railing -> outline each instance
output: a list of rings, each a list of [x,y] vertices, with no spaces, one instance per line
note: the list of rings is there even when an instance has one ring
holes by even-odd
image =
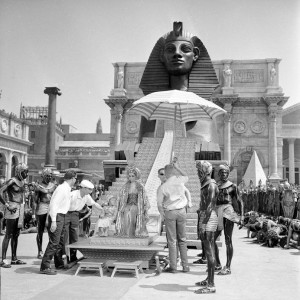
[[[173,135],[173,131],[166,131],[162,142],[160,147],[153,165],[150,172],[145,186],[150,204],[149,214],[159,214],[157,207],[157,201],[156,197],[158,188],[161,183],[158,177],[158,170],[163,167],[170,162],[172,151]]]

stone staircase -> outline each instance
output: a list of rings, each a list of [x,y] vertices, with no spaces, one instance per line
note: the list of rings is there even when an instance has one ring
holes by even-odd
[[[141,179],[144,184],[146,183],[148,177],[157,155],[159,149],[162,142],[163,138],[150,138],[144,137],[138,151],[137,155],[135,158],[135,165],[141,172]],[[109,187],[107,192],[100,198],[105,200],[107,196],[111,195],[118,196],[120,190],[127,180],[127,175],[125,170],[115,181],[111,184],[113,185]],[[95,223],[97,222],[99,213],[97,209],[93,209],[91,217],[91,229],[94,229]]]

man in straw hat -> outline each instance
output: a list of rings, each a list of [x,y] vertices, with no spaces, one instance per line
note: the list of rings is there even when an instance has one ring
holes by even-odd
[[[94,189],[94,185],[90,181],[86,180],[82,180],[80,184],[80,190],[75,190],[71,192],[71,200],[70,207],[66,215],[65,224],[65,244],[72,244],[78,241],[79,221],[79,212],[83,209],[85,205],[90,206],[94,206],[98,209],[102,210],[102,206],[95,202],[90,195]],[[73,262],[77,261],[76,252],[78,251],[75,249],[70,249],[70,253],[69,262]]]

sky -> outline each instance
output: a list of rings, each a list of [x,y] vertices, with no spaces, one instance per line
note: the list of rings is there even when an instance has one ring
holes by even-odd
[[[0,108],[18,115],[21,103],[26,106],[48,106],[48,96],[43,93],[45,86],[58,86],[63,94],[57,99],[57,120],[62,119],[63,123],[73,125],[81,133],[95,132],[97,120],[101,117],[103,132],[110,132],[110,109],[104,102],[108,97],[113,86],[114,69],[112,63],[117,62],[146,62],[157,40],[172,29],[173,21],[182,21],[184,29],[198,36],[206,47],[212,60],[233,59],[231,60],[277,58],[282,59],[279,68],[279,83],[285,95],[291,97],[285,107],[300,103],[300,16],[300,1],[295,0],[164,0],[5,0],[0,0],[0,89],[1,93]]]

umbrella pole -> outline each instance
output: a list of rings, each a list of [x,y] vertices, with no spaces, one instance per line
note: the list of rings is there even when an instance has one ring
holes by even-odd
[[[175,145],[176,129],[176,120],[177,108],[177,104],[175,105],[174,118],[174,122],[173,137],[172,153],[171,163],[172,162],[174,157],[175,157]]]

